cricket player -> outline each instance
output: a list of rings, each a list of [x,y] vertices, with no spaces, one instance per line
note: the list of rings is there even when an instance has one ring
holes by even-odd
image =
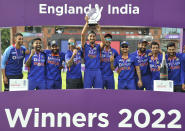
[[[69,49],[66,54],[65,56],[65,60],[67,64],[67,71],[66,84],[66,88],[69,89],[82,89],[83,87],[82,77],[81,68],[81,64],[83,53],[81,49],[79,48],[77,48],[77,44],[75,39],[74,38],[70,38],[68,41]]]
[[[150,50],[146,50],[146,47],[148,43],[144,38],[142,41],[141,39],[138,43],[138,50],[135,52],[131,54],[135,57],[136,57],[137,60],[139,64],[141,72],[141,74],[143,85],[141,88],[137,87],[137,90],[144,90],[144,88],[147,90],[152,90],[151,83],[152,77],[151,79],[151,74],[149,66],[149,62],[148,55],[151,51]],[[136,77],[136,82],[138,81],[138,77]]]
[[[46,89],[46,64],[47,58],[45,53],[43,51],[42,53],[41,39],[39,38],[35,38],[32,43],[33,49],[31,51],[30,55],[27,56],[25,60],[26,62],[26,66],[29,67],[28,79],[29,81],[29,90],[40,89]]]
[[[138,63],[136,57],[134,57],[128,53],[129,49],[128,47],[128,43],[127,42],[123,42],[121,45],[121,55],[119,55],[114,61],[114,55],[112,55],[110,59],[111,65],[111,69],[114,70],[117,66],[118,68],[118,75],[119,73],[118,82],[118,89],[125,89],[134,90],[136,89],[135,78],[135,76],[136,72],[138,77],[138,81],[137,85],[140,87],[142,86],[142,82],[140,68]]]
[[[105,44],[105,40],[103,35],[102,34],[100,25],[96,25],[96,29],[100,35],[101,40],[102,42],[101,44],[97,44],[95,43],[96,39],[96,33],[93,31],[89,31],[88,34],[88,38],[89,44],[86,43],[86,33],[88,26],[88,18],[87,16],[85,17],[86,23],[87,24],[85,24],[81,34],[81,42],[84,55],[85,65],[84,83],[84,88],[92,88],[92,85],[95,88],[102,88],[102,79],[100,67],[100,54],[101,50]]]
[[[181,69],[182,73],[181,71],[182,84],[182,92],[185,92],[185,45],[183,48],[182,58],[182,62],[181,66],[182,70]]]
[[[183,62],[182,61],[182,57],[181,55],[183,54],[177,53],[176,52],[176,48],[175,43],[171,42],[169,44],[168,42],[167,48],[167,52],[166,59],[168,66],[168,78],[169,80],[173,80],[174,84],[174,91],[177,92],[181,92],[182,90],[182,85],[184,82],[182,74],[183,73],[182,70],[181,66]]]
[[[148,56],[149,61],[149,65],[151,73],[152,79],[151,86],[153,91],[153,81],[156,80],[160,80],[160,68],[162,60],[162,55],[159,50],[160,50],[160,46],[159,43],[158,43],[154,41],[151,43],[151,47],[152,55]]]
[[[105,42],[106,42],[104,47],[101,51],[101,65],[100,65],[102,76],[103,84],[103,88],[108,89],[115,89],[114,76],[113,72],[111,68],[110,59],[110,58],[113,54],[115,59],[118,55],[118,52],[113,48],[111,48],[112,35],[111,34],[107,34],[103,37],[105,38]]]
[[[29,50],[24,46],[23,45],[23,35],[21,33],[17,33],[15,36],[15,43],[9,46],[5,51],[3,55],[2,61],[1,64],[2,71],[3,77],[4,87],[5,87],[4,91],[9,91],[9,80],[12,79],[22,79],[23,77],[22,71],[23,63],[24,57],[25,59],[25,54],[29,54]]]
[[[61,70],[63,68],[62,63],[65,59],[65,54],[61,52],[59,52],[59,48],[58,43],[54,40],[50,42],[51,50],[44,50],[44,51],[46,54],[47,60],[46,64],[47,72],[47,89],[61,89],[62,87]]]

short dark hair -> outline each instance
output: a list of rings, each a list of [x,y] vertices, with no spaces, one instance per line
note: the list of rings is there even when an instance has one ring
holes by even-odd
[[[15,37],[20,36],[24,37],[23,36],[22,33],[17,33],[16,32]]]
[[[110,34],[105,34],[104,38],[109,37],[112,39],[112,35]]]
[[[96,32],[92,30],[90,31],[88,31],[88,36],[90,34],[94,34],[96,37]]]
[[[151,49],[153,45],[158,45],[159,48],[159,43],[154,41],[151,43]]]
[[[36,40],[42,41],[41,38],[35,38],[32,40],[32,44],[36,41],[38,41]]]
[[[171,42],[167,44],[167,49],[170,47],[176,47],[174,42]]]

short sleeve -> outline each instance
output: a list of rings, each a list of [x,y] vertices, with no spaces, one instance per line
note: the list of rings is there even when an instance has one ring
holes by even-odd
[[[71,53],[67,52],[65,55],[65,61],[68,62],[71,58]]]

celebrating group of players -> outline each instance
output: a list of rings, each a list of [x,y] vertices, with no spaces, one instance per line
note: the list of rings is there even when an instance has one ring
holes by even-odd
[[[13,44],[6,49],[3,55],[1,66],[3,75],[3,79],[5,87],[5,91],[9,91],[9,79],[22,79],[23,77],[22,70],[24,57],[25,59],[25,64],[28,68],[29,90],[42,89],[61,89],[62,83],[61,75],[62,63],[64,60],[67,65],[66,88],[69,89],[96,88],[115,89],[114,75],[113,71],[117,71],[119,75],[118,78],[118,89],[143,90],[144,88],[147,90],[153,90],[153,80],[160,80],[160,65],[162,60],[162,56],[159,43],[155,42],[150,43],[151,50],[145,50],[148,43],[145,39],[138,42],[138,49],[136,52],[129,54],[129,45],[126,41],[121,43],[121,54],[119,55],[117,51],[111,47],[112,35],[110,34],[102,35],[101,29],[100,25],[96,25],[96,29],[100,36],[101,40],[101,44],[96,44],[96,34],[93,30],[88,32],[88,44],[86,41],[86,34],[88,27],[88,17],[85,17],[86,24],[85,24],[81,34],[81,39],[82,49],[77,47],[76,39],[71,37],[68,41],[69,49],[66,54],[59,52],[59,46],[55,40],[50,42],[51,49],[43,50],[42,47],[42,40],[38,38],[33,39],[32,44],[33,49],[30,51],[23,46],[23,36],[20,32],[15,35],[15,44]],[[169,43],[167,46],[167,52],[166,59],[168,67],[168,79],[174,81],[174,91],[180,92],[185,90],[185,54],[176,53],[176,48],[175,43]],[[85,64],[84,79],[82,79],[81,67],[82,59],[84,59]]]

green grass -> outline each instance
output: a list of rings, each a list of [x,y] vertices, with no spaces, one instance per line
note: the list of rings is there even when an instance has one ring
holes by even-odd
[[[66,72],[62,72],[61,74],[62,78],[62,89],[66,89]],[[116,73],[114,73],[115,85],[115,89],[118,89],[118,74]],[[27,79],[27,74],[28,76],[27,72],[23,72],[23,79]],[[4,91],[4,85],[2,81],[2,91]],[[82,72],[82,76],[84,76],[84,72]]]

